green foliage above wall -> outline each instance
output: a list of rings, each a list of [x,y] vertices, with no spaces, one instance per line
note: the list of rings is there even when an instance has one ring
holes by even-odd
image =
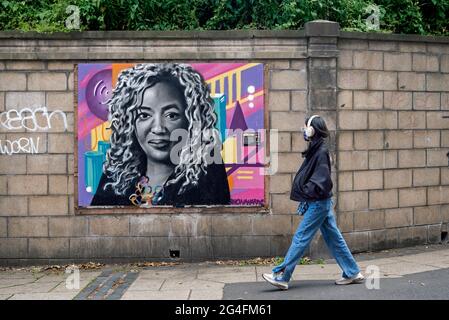
[[[64,23],[71,13],[66,11],[68,5],[79,6],[80,30],[221,30],[244,29],[300,29],[308,20],[325,19],[339,22],[343,30],[354,31],[371,31],[365,20],[374,12],[371,5],[376,5],[380,26],[379,32],[387,32],[413,34],[428,34],[445,35],[449,34],[449,0],[279,0],[0,0],[0,30],[33,30],[41,32],[70,31]]]

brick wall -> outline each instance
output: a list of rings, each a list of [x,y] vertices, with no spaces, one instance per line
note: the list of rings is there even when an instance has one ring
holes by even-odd
[[[415,37],[383,37],[354,39],[352,34],[346,34],[339,39],[338,80],[338,166],[339,200],[338,211],[340,226],[351,238],[363,239],[356,246],[357,251],[406,245],[438,242],[449,221],[448,203],[449,197],[446,175],[448,171],[448,145],[445,140],[449,126],[449,119],[442,118],[449,106],[447,102],[449,87],[446,61],[449,57],[449,44],[437,42],[438,38]]]
[[[0,112],[47,106],[48,111],[62,110],[67,118],[67,128],[60,116],[52,117],[51,128],[33,131],[27,129],[11,130],[2,126],[0,137],[2,141],[27,137],[39,142],[37,154],[20,153],[0,156],[0,264],[59,263],[63,261],[120,261],[169,259],[169,250],[179,250],[182,260],[281,255],[286,249],[299,221],[294,214],[296,204],[288,199],[291,180],[300,163],[299,151],[305,148],[297,125],[303,123],[308,103],[308,40],[303,31],[286,33],[266,32],[217,32],[207,33],[169,32],[89,33],[52,36],[0,33]],[[173,60],[182,61],[217,61],[255,61],[267,64],[266,80],[268,120],[271,128],[280,129],[279,152],[279,171],[268,183],[268,210],[244,210],[237,212],[220,208],[199,213],[193,210],[169,213],[133,213],[126,210],[116,210],[111,214],[81,214],[74,207],[75,174],[74,151],[74,74],[76,62],[132,62]],[[38,123],[44,128],[45,119],[38,119]],[[336,62],[335,56],[333,67],[335,74]]]
[[[32,131],[30,126],[16,130],[0,128],[0,140],[38,139],[38,154],[21,153],[0,156],[0,264],[59,263],[63,261],[120,261],[169,259],[169,249],[179,250],[184,260],[284,255],[300,219],[295,213],[297,204],[289,199],[291,181],[302,160],[299,152],[306,147],[299,130],[307,114],[317,113],[325,117],[331,132],[330,144],[333,161],[333,177],[337,220],[352,250],[360,251],[436,241],[449,219],[448,209],[449,173],[445,154],[449,149],[449,120],[440,117],[449,106],[447,81],[449,64],[448,44],[438,43],[436,38],[376,35],[379,39],[365,39],[363,34],[340,33],[335,23],[313,22],[300,31],[172,32],[93,32],[56,35],[0,33],[0,112],[45,106],[49,111],[62,110],[67,117],[67,128],[59,115],[52,117],[51,128],[45,128],[45,120],[36,115],[36,121],[43,129]],[[165,60],[188,61],[248,61],[265,63],[268,67],[266,87],[269,128],[279,130],[279,170],[268,182],[268,211],[232,212],[222,208],[206,212],[139,213],[117,210],[110,214],[80,214],[74,207],[75,172],[74,151],[74,72],[76,62],[136,62]],[[327,253],[321,237],[316,236],[308,254],[321,257]]]

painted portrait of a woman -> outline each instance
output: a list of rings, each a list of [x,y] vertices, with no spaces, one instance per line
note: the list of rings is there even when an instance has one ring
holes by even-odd
[[[137,205],[168,205],[172,206],[195,205],[225,205],[230,203],[230,194],[225,167],[218,152],[221,145],[220,136],[215,127],[217,118],[214,112],[214,103],[203,77],[188,64],[165,63],[139,64],[120,73],[117,84],[108,103],[111,134],[109,149],[103,167],[103,173],[91,204],[96,206]],[[173,138],[174,133],[184,131],[187,139]],[[216,158],[221,161],[209,161]]]

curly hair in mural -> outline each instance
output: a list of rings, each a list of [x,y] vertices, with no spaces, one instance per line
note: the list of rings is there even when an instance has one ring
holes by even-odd
[[[151,161],[155,159],[155,163],[165,162],[172,170],[163,184],[164,197],[157,204],[207,204],[212,203],[227,204],[230,200],[227,178],[223,163],[209,163],[210,154],[220,142],[219,132],[215,129],[216,118],[213,101],[203,77],[188,64],[166,63],[156,63],[154,64],[139,64],[131,68],[123,70],[119,75],[117,83],[108,102],[110,128],[112,132],[110,139],[111,146],[107,154],[103,169],[104,173],[92,203],[106,205],[129,204],[129,198],[140,179],[154,172]],[[172,141],[166,137],[176,129],[185,129],[187,136],[186,143],[182,144],[178,152],[179,161],[176,165],[172,160],[172,150],[179,141]]]

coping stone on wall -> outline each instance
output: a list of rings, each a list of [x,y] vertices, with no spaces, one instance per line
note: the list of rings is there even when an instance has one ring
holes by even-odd
[[[305,23],[305,35],[308,37],[338,37],[340,33],[340,28],[338,23],[336,22],[325,20],[316,20]]]

